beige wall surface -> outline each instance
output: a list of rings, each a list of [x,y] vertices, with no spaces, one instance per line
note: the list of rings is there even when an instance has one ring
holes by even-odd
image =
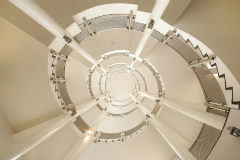
[[[48,51],[47,47],[38,42],[38,41],[16,27],[2,18],[0,18],[0,66],[0,105],[10,125],[15,131],[19,131],[35,125],[53,117],[61,113],[62,112],[55,99],[50,88],[48,77],[47,61]]]
[[[216,55],[218,55],[229,68],[233,73],[240,83],[240,62],[239,64],[240,56],[240,34],[239,30],[240,26],[240,19],[239,21],[240,13],[240,0],[193,0],[189,6],[185,11],[176,24],[176,28],[177,27],[191,34],[206,44],[209,48],[213,50]]]
[[[5,148],[11,143],[11,139],[12,129],[11,129],[7,120],[5,116],[1,110],[1,107],[0,110],[0,143],[1,141],[0,146],[0,155],[1,153],[4,149]]]

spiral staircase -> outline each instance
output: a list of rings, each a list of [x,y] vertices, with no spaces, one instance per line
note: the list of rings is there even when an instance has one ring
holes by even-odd
[[[211,158],[215,148],[219,147],[223,136],[234,137],[227,133],[227,128],[234,117],[239,116],[240,102],[240,85],[226,65],[210,48],[194,37],[160,19],[169,4],[169,0],[156,0],[151,13],[140,11],[137,4],[115,3],[96,6],[83,11],[73,16],[74,22],[64,29],[50,16],[32,0],[8,0],[55,36],[48,48],[48,57],[47,62],[49,87],[55,100],[59,109],[59,113],[45,121],[18,131],[12,131],[8,136],[10,140],[0,153],[0,159],[4,160],[13,159],[27,160],[36,159],[63,159],[68,160],[115,159],[146,159],[179,160],[205,160]],[[240,146],[237,142],[233,147]],[[240,154],[235,156],[240,158]]]

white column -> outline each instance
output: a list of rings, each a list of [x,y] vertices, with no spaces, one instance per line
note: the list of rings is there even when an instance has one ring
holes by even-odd
[[[197,160],[191,153],[188,149],[189,145],[190,147],[190,142],[188,142],[185,138],[180,135],[170,127],[164,122],[156,119],[155,115],[151,114],[138,100],[133,97],[132,98],[133,100],[138,103],[137,107],[146,115],[150,116],[149,121],[159,133],[165,140],[169,145],[181,159],[182,160]]]
[[[67,44],[69,45],[69,46],[79,54],[86,59],[91,63],[93,64],[97,64],[98,62],[85,50],[81,47],[79,45],[75,40],[76,39],[72,39],[72,42]]]
[[[136,49],[135,54],[136,56],[140,56],[140,54],[141,54],[144,47],[151,35],[153,31],[153,29],[150,29],[146,27],[144,31],[143,36],[142,36],[138,45]]]
[[[38,23],[50,32],[57,37],[63,38],[65,34],[65,32],[63,28],[51,17],[41,8],[31,0],[9,0],[9,1]],[[89,61],[93,64],[97,64],[97,61],[88,53],[82,48],[79,45],[74,39],[70,39],[73,41],[67,44],[73,48],[73,50],[74,50]]]
[[[14,5],[21,10],[30,17],[45,28],[54,35],[58,37],[63,37],[64,35],[64,30],[59,26],[55,20],[51,17],[43,10],[32,1],[34,0],[8,0]]]
[[[160,98],[160,103],[172,109],[188,116],[203,123],[207,124],[220,130],[222,130],[223,127],[225,122],[225,118],[221,116],[216,115],[212,113],[211,113],[201,110],[190,107],[189,108],[190,104],[183,105],[179,105],[178,102],[174,102],[174,100],[169,100],[166,98]],[[204,105],[201,106],[205,107]]]
[[[85,152],[88,147],[92,142],[93,141],[93,137],[92,136],[88,134],[88,131],[85,131],[82,137],[79,138],[79,139],[67,155],[64,159],[65,160],[80,160],[83,156]]]
[[[101,111],[91,124],[91,128],[87,131],[84,132],[83,137],[76,143],[72,149],[67,155],[64,159],[65,160],[79,160],[83,158],[86,153],[87,150],[89,145],[91,145],[93,141],[94,132],[98,130],[103,121],[103,117],[104,118],[106,114],[106,110],[102,110],[104,111]]]
[[[82,114],[83,114],[89,110],[103,100],[104,100],[105,96],[101,96],[96,99],[92,100],[91,100],[85,103],[80,105],[81,106],[76,106],[77,110],[77,113],[75,117],[77,117]]]
[[[220,130],[222,130],[223,126],[225,122],[225,118],[221,116],[216,115],[208,112],[191,107],[193,105],[186,102],[179,104],[179,102],[172,99],[164,98],[166,97],[161,97],[160,100],[160,104],[162,104],[167,107],[179,112],[192,118],[201,122],[209,125]],[[143,92],[137,92],[144,96],[153,100],[160,99],[158,98]],[[206,106],[202,105],[201,106],[206,108]]]
[[[139,43],[135,52],[136,57],[137,56],[141,56],[140,55],[147,41],[151,35],[154,29],[154,28],[166,9],[168,5],[169,1],[170,0],[156,0],[152,11],[148,22],[145,29],[142,37]],[[150,29],[148,26],[151,20],[153,20],[153,25]]]
[[[142,92],[138,91],[136,92],[142,96],[154,101],[159,100],[159,98],[155,96],[151,95],[146,92]]]
[[[0,155],[0,159],[3,160],[14,160],[18,158],[48,138],[54,134],[69,123],[74,121],[74,118],[68,115],[63,114],[56,117],[41,124],[13,135],[13,142],[11,146],[3,153],[5,154]]]
[[[197,160],[188,149],[181,141],[185,140],[183,139],[182,139],[180,135],[179,135],[175,132],[167,125],[164,123],[160,121],[157,121],[155,117],[151,116],[150,120],[149,120],[151,123],[159,133],[165,140],[175,152],[181,160]]]
[[[101,125],[103,121],[104,117],[105,117],[107,112],[104,110],[102,110],[94,120],[91,124],[91,126],[92,130],[97,131]]]

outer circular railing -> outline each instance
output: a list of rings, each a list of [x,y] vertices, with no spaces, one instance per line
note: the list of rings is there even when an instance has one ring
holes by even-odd
[[[155,29],[151,36],[160,42],[164,42],[169,35],[172,37],[164,44],[174,49],[178,53],[190,64],[197,61],[207,56],[201,52],[200,48],[192,45],[189,40],[184,40],[181,35],[175,32],[173,35],[171,30],[165,35]],[[53,61],[52,62],[49,68],[52,70],[51,77],[53,89],[60,103],[63,107],[72,104],[71,99],[67,95],[66,86],[64,89],[64,83],[56,82],[56,78],[64,78],[64,71],[66,63],[67,56],[70,54],[71,50],[68,46],[65,46],[59,54],[65,56],[65,58],[54,56],[49,58]],[[118,14],[113,15],[107,15],[94,18],[89,20],[93,25],[97,34],[105,30],[110,29],[119,28],[126,29],[127,27],[128,15]],[[215,86],[215,93],[218,92],[218,97],[214,99],[215,95],[207,89],[209,85],[214,84],[218,84],[214,77],[210,80],[212,81],[204,80],[204,75],[201,74],[197,68],[193,68],[193,69],[198,77],[201,84],[203,88],[207,101],[211,102],[215,102],[219,104],[226,104],[224,100],[224,95],[220,91],[219,86]],[[147,121],[144,121],[136,127],[131,130],[120,133],[113,134],[111,133],[102,133],[98,138],[99,141],[111,141],[120,140],[133,135],[139,131],[142,127],[146,126]],[[83,23],[78,27],[80,27],[82,31],[74,37],[80,44],[85,39],[91,35],[87,31]],[[80,116],[75,123],[78,128],[83,131],[88,126]],[[145,27],[144,23],[135,22],[133,26],[134,30],[142,32]],[[159,87],[161,84],[162,79],[160,79],[158,74],[154,74],[158,80]],[[194,150],[194,146],[198,145],[198,138],[191,149]],[[108,114],[114,116],[123,116],[120,114]],[[161,96],[164,92],[160,91],[158,96]],[[147,62],[143,61],[146,66],[150,64]],[[215,144],[217,142],[212,140],[211,144]],[[210,109],[209,112],[214,112],[214,110]],[[208,72],[208,67],[204,69]],[[92,96],[90,97],[93,99],[96,97]],[[97,105],[99,109],[102,106]],[[90,92],[90,96],[94,94]],[[153,72],[157,72],[154,69]],[[162,87],[164,90],[164,86],[161,86]],[[154,112],[156,115],[157,111]],[[131,112],[125,113],[130,114]]]

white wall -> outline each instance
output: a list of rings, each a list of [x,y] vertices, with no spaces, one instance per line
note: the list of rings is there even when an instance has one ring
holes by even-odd
[[[2,112],[0,107],[0,153],[1,155],[1,151],[5,151],[3,150],[9,146],[10,143],[11,145],[11,135],[13,131],[12,130],[10,127],[8,122],[4,114]]]
[[[48,48],[42,44],[4,19],[0,18],[0,55],[0,106],[10,125],[16,132],[31,127],[47,120],[61,113],[61,109],[56,102],[51,91],[48,78],[47,62]]]
[[[215,54],[221,58],[224,63],[228,66],[240,83],[240,75],[239,71],[240,65],[239,61],[240,57],[240,52],[239,54],[240,46],[239,44],[240,40],[240,31],[239,33],[240,23],[239,19],[240,15],[239,9],[240,5],[240,1],[238,0],[194,0],[185,11],[176,24],[176,27],[181,29],[186,32],[192,35],[201,41],[205,44],[211,49],[212,49]]]

